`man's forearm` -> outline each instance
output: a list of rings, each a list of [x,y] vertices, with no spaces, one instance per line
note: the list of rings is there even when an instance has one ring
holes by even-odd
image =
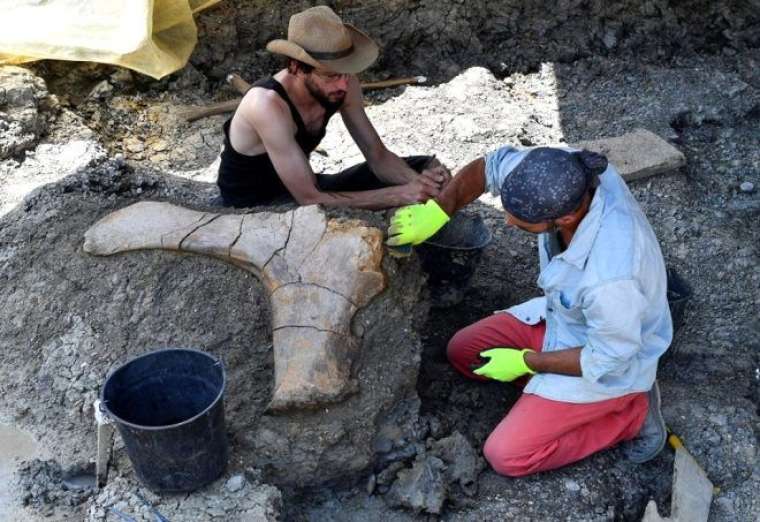
[[[411,168],[404,160],[392,152],[386,149],[376,160],[369,162],[370,167],[379,179],[389,184],[400,185],[407,183],[413,180],[417,177],[418,173]]]
[[[580,358],[581,348],[570,348],[570,349],[547,352],[525,352],[524,360],[528,367],[538,373],[551,373],[575,376],[582,376]]]
[[[305,205],[320,204],[328,206],[347,207],[360,208],[372,210],[379,210],[403,205],[404,201],[398,193],[398,187],[389,187],[380,189],[363,191],[337,192],[318,192],[302,201],[297,201],[301,205]]]
[[[461,169],[435,199],[441,208],[447,215],[451,216],[459,210],[476,199],[485,192],[485,160],[481,158],[470,163]]]

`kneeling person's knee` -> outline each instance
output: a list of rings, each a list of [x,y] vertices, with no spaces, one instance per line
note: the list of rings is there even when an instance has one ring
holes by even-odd
[[[468,336],[466,335],[464,330],[458,330],[452,337],[447,344],[446,355],[449,362],[453,363],[461,359],[464,353],[466,353],[469,342]]]
[[[512,477],[528,476],[531,472],[527,470],[526,463],[527,457],[518,453],[517,448],[510,447],[510,443],[493,437],[489,437],[484,446],[483,451],[484,457],[495,472],[501,475]]]

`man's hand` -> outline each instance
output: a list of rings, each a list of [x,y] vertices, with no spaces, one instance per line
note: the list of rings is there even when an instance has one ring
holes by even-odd
[[[418,245],[433,235],[449,221],[449,217],[434,200],[430,199],[424,204],[409,205],[398,209],[393,214],[388,231],[389,238],[387,242],[388,246],[410,245]]]
[[[418,176],[417,178],[402,185],[398,185],[394,187],[397,197],[397,202],[394,206],[411,204],[426,201],[437,196],[440,192],[438,185],[429,179]]]
[[[452,176],[449,170],[444,165],[437,165],[437,166],[425,169],[420,172],[420,176],[432,181],[442,190],[452,180]]]
[[[535,371],[528,367],[524,359],[526,352],[533,353],[533,350],[527,349],[522,350],[511,348],[494,348],[480,353],[480,356],[489,360],[486,364],[473,371],[474,374],[504,382],[510,382],[526,374],[535,374]]]

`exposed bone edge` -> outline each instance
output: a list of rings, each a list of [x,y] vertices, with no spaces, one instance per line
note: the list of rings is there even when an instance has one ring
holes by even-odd
[[[318,380],[319,372],[308,371],[302,372],[312,379],[303,381],[294,386],[292,380],[275,372],[275,391],[269,407],[275,410],[316,407],[342,400],[356,390],[356,382],[351,380],[351,366],[361,343],[350,332],[350,323],[357,310],[368,303],[386,287],[385,276],[380,267],[383,255],[382,234],[378,229],[362,226],[356,221],[325,220],[323,212],[317,207],[302,207],[290,212],[286,238],[271,238],[279,245],[259,267],[246,257],[231,254],[232,249],[246,232],[245,225],[257,218],[265,220],[275,214],[255,214],[239,215],[241,221],[229,220],[236,227],[225,240],[222,236],[218,245],[206,243],[202,252],[189,240],[200,230],[223,217],[239,216],[214,214],[194,211],[162,202],[139,202],[103,217],[85,233],[84,251],[94,255],[108,255],[140,249],[159,249],[199,253],[225,260],[260,277],[272,294],[282,287],[295,284],[329,291],[340,297],[341,310],[317,310],[317,314],[325,314],[312,324],[276,326],[279,333],[288,328],[307,328],[317,332],[329,333],[322,346],[314,347],[326,355],[332,354],[340,378]],[[330,248],[331,243],[344,246],[347,242],[357,247],[341,260],[344,265],[331,267],[341,276],[336,280],[351,292],[340,292],[323,284],[329,274],[324,267],[309,262],[321,248]],[[302,220],[322,219],[326,224],[317,238],[301,255],[289,256],[287,250],[293,230]],[[295,347],[274,346],[275,356],[289,352]],[[279,264],[278,274],[287,276],[288,280],[279,280],[269,266]],[[346,324],[331,324],[331,318],[348,317]],[[167,216],[173,221],[169,230],[160,228]],[[290,256],[300,266],[288,267],[286,261]],[[273,313],[277,313],[278,299],[272,295]],[[288,369],[287,361],[281,361],[280,367]],[[313,309],[301,316],[313,316]],[[277,257],[280,263],[270,263]],[[336,346],[336,341],[340,341],[341,349]],[[318,324],[330,326],[321,329]]]
[[[358,354],[359,342],[355,337],[334,332],[321,330],[308,326],[289,325],[278,328],[273,332],[275,356],[275,370],[276,378],[273,397],[268,406],[268,411],[279,411],[297,409],[311,409],[320,408],[332,403],[340,402],[358,390],[357,382],[351,378],[351,369]],[[312,358],[318,351],[321,355],[319,363],[315,366],[304,368],[303,362],[288,356],[292,347],[283,347],[278,337],[291,337],[304,340],[305,336],[321,338],[323,342],[317,346],[313,346]],[[304,373],[315,377],[305,382],[302,378]],[[320,370],[312,373],[316,369]]]

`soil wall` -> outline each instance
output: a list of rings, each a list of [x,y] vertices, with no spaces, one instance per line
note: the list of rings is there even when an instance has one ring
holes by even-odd
[[[424,0],[354,0],[323,2],[296,0],[228,0],[199,16],[199,44],[192,58],[193,65],[219,79],[232,70],[251,72],[269,69],[277,63],[264,49],[266,42],[285,35],[290,15],[312,5],[328,4],[347,21],[370,34],[383,48],[376,70],[394,74],[420,74],[436,79],[449,79],[470,65],[486,65],[498,75],[535,69],[540,63],[550,61],[568,62],[593,55],[612,56],[638,55],[656,60],[683,53],[704,52],[731,53],[760,44],[760,0],[729,0],[717,2],[702,0],[628,0],[613,2],[598,0]]]

